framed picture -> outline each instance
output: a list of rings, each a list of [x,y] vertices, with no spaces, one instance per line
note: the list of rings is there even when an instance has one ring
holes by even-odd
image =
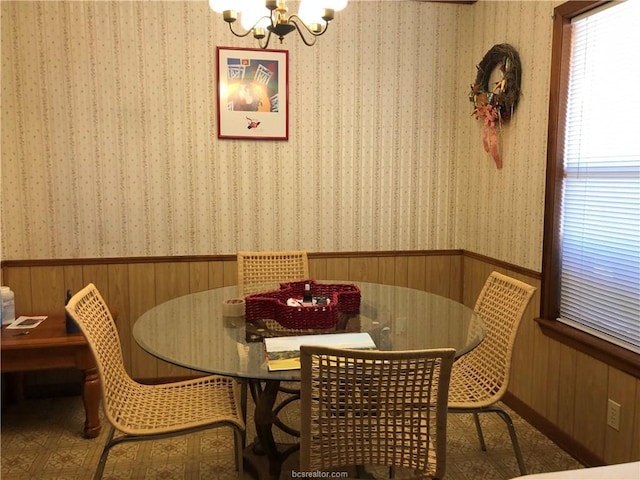
[[[217,47],[218,85],[218,138],[277,140],[288,140],[288,50],[274,50],[249,49],[226,47]]]

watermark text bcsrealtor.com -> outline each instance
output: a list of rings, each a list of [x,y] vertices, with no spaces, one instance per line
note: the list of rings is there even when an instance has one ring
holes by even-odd
[[[291,478],[310,478],[314,479],[321,478],[329,478],[333,479],[338,478],[348,478],[348,472],[344,471],[322,471],[318,470],[312,471],[297,471],[293,470],[291,473]]]

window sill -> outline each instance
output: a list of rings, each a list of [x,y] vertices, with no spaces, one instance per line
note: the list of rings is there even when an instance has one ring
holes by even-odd
[[[640,378],[640,355],[565,324],[558,321],[540,318],[534,319],[539,325],[543,334],[559,342],[567,345],[595,358],[636,378]]]

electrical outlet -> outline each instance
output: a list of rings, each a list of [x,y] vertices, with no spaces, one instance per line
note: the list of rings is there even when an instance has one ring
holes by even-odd
[[[607,416],[607,425],[619,432],[620,424],[620,413],[621,405],[611,399],[608,399]]]

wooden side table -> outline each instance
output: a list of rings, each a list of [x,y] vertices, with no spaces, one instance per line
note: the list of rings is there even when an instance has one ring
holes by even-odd
[[[1,354],[0,365],[2,373],[33,371],[73,367],[83,371],[83,385],[82,394],[86,417],[84,428],[84,438],[94,438],[98,436],[101,428],[99,416],[99,406],[101,391],[100,382],[94,358],[83,333],[66,334],[64,316],[49,316],[41,324],[29,331],[28,335],[18,335],[25,329],[8,329],[4,326],[1,330],[1,341],[0,346]]]

